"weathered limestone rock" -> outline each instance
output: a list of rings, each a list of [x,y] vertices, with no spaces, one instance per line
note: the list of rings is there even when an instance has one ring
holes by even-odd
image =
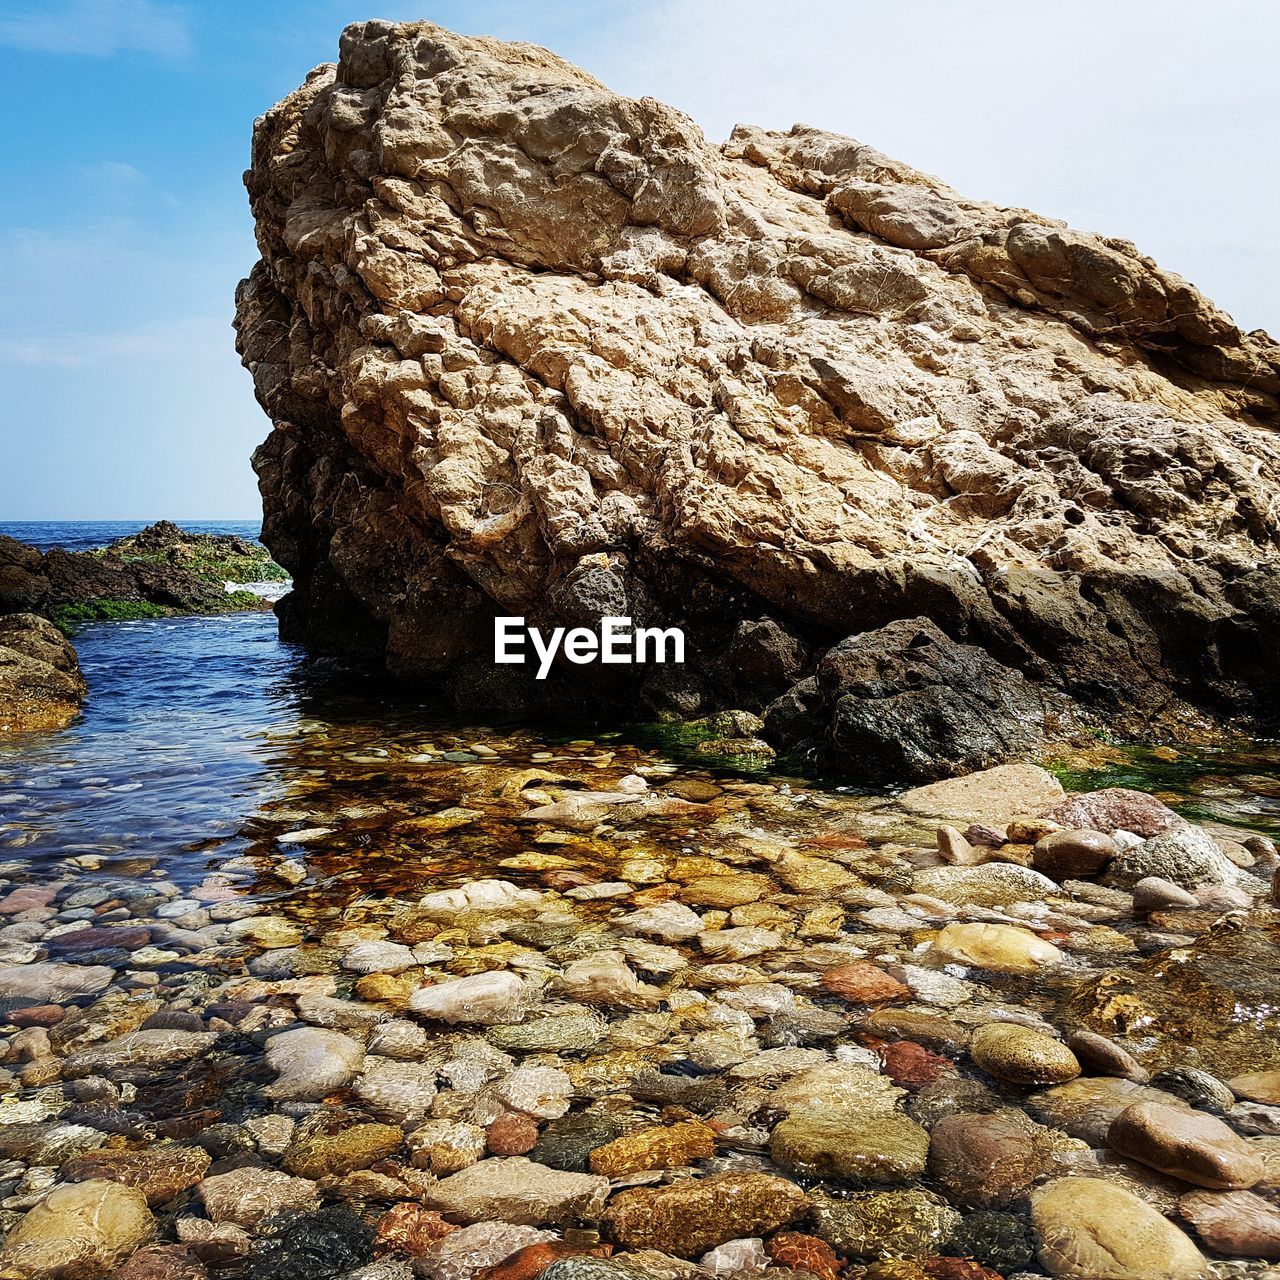
[[[281,625],[317,649],[366,651],[399,675],[445,685],[460,706],[574,705],[628,694],[686,716],[726,707],[762,711],[774,739],[856,752],[861,772],[932,777],[994,763],[1071,731],[1072,702],[1114,730],[1177,732],[1200,716],[1275,721],[1279,675],[1264,643],[1280,615],[1277,419],[1280,351],[1265,333],[1244,333],[1204,296],[1123,241],[1085,234],[1038,215],[976,202],[858,142],[801,126],[780,134],[742,126],[717,150],[685,116],[651,99],[627,100],[541,48],[454,35],[431,24],[370,21],[344,31],[337,66],[323,66],[257,123],[248,186],[262,258],[237,293],[239,348],[275,430],[256,455],[270,548],[296,579]],[[492,618],[516,613],[535,625],[594,626],[606,615],[687,628],[686,665],[560,665],[549,680],[492,661]]]

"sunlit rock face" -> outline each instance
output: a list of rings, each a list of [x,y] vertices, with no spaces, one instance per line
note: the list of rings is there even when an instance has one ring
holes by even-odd
[[[718,149],[684,115],[651,99],[628,100],[541,48],[454,35],[430,24],[369,22],[345,30],[339,58],[258,120],[247,179],[261,256],[236,298],[239,347],[275,429],[256,455],[271,551],[295,576],[282,624],[317,649],[373,652],[397,675],[442,686],[460,705],[581,704],[627,692],[642,706],[688,714],[786,699],[774,733],[791,746],[822,742],[877,757],[861,730],[882,699],[901,741],[904,720],[933,724],[920,749],[890,762],[919,776],[993,763],[1061,730],[1075,708],[1121,732],[1180,731],[1234,717],[1274,723],[1277,686],[1266,638],[1280,619],[1276,553],[1280,350],[1264,333],[1246,334],[1191,286],[1122,241],[1076,232],[1046,217],[974,201],[859,142],[802,126],[781,134],[742,126]],[[688,631],[685,666],[565,667],[549,681],[491,662],[494,615],[524,615],[533,626],[593,626],[610,614]],[[882,683],[859,667],[852,712],[828,650],[851,637],[910,619],[931,622],[937,657],[916,654],[922,624],[869,645],[885,652]],[[969,742],[965,721],[988,722]]]

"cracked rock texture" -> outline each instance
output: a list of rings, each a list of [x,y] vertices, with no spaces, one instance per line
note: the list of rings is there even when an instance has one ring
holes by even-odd
[[[775,741],[845,752],[867,768],[922,777],[991,764],[1090,720],[1122,733],[1187,735],[1230,721],[1274,727],[1278,676],[1267,641],[1279,618],[1277,507],[1280,348],[1263,332],[1244,334],[1209,299],[1123,241],[1075,231],[1051,219],[972,200],[859,142],[800,125],[783,134],[742,126],[718,149],[681,113],[650,99],[625,99],[541,48],[454,35],[428,23],[363,22],[343,32],[339,58],[258,120],[247,182],[262,256],[236,297],[239,347],[275,429],[256,455],[271,553],[295,576],[281,625],[318,651],[375,654],[395,675],[439,687],[463,708],[573,707],[626,695],[655,710],[693,715],[729,705],[763,711]],[[536,684],[530,667],[492,665],[492,617],[523,613],[533,625],[593,625],[608,614],[687,628],[686,666],[571,666]]]

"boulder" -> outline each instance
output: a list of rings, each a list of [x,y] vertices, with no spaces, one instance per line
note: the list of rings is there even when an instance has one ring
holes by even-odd
[[[718,148],[686,117],[651,98],[627,99],[545,50],[453,34],[428,22],[368,21],[345,29],[337,57],[257,121],[247,185],[262,258],[237,291],[237,345],[275,429],[254,457],[265,505],[264,539],[295,577],[280,612],[283,631],[317,649],[372,655],[397,676],[433,683],[467,710],[635,704],[684,717],[767,706],[766,737],[827,747],[848,765],[883,776],[927,778],[1003,760],[1070,731],[1075,701],[1115,732],[1195,734],[1206,719],[1272,719],[1280,681],[1265,644],[1280,614],[1276,455],[1269,427],[1280,412],[1280,350],[1264,333],[1245,333],[1190,285],[1123,242],[969,198],[862,143],[801,125],[782,133],[742,125]],[[534,665],[492,663],[494,618],[522,614],[530,625],[598,628],[606,616],[687,630],[684,663],[576,664],[561,655],[544,681]]]
[[[77,716],[87,689],[74,648],[56,626],[33,612],[0,616],[0,733],[41,731],[62,728]]]
[[[1064,794],[1061,784],[1046,770],[1025,761],[909,789],[895,797],[894,804],[912,815],[958,821],[1004,824],[1017,815],[1035,815],[1061,800]]]

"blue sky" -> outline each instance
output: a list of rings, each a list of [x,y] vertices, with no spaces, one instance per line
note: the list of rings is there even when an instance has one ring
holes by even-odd
[[[719,142],[737,120],[784,128],[798,120],[857,136],[975,195],[1056,215],[1086,228],[1123,236],[1199,285],[1247,326],[1280,329],[1280,251],[1273,231],[1280,216],[1280,5],[1252,0],[923,0],[893,7],[876,0],[595,0],[356,5],[328,0],[0,0],[0,103],[6,179],[0,189],[0,519],[253,517],[259,504],[247,456],[269,429],[234,353],[230,322],[235,284],[256,258],[242,181],[253,118],[300,82],[312,65],[334,58],[341,26],[363,17],[429,18],[460,30],[537,41],[580,63],[620,92],[658,96],[686,110]]]

